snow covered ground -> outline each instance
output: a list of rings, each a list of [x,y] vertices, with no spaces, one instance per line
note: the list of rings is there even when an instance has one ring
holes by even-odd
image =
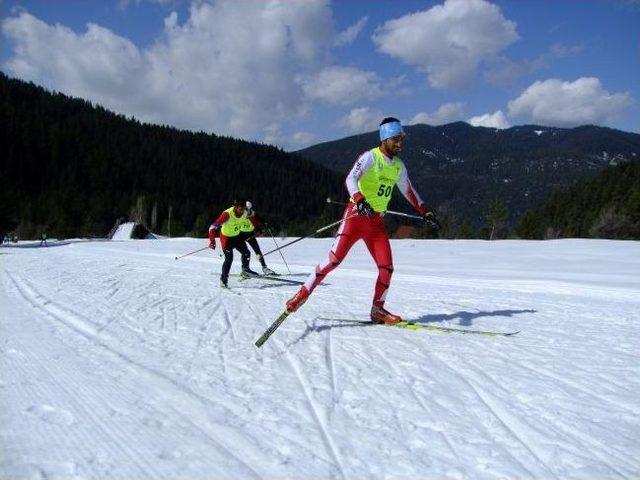
[[[640,477],[640,243],[590,240],[528,241],[393,241],[395,273],[387,308],[417,322],[460,328],[521,332],[514,337],[487,337],[318,320],[322,317],[367,319],[376,271],[363,245],[359,245],[298,312],[291,316],[260,350],[253,343],[279,313],[298,286],[264,280],[231,281],[231,291],[219,290],[220,252],[205,251],[176,261],[174,257],[207,245],[203,239],[54,242],[47,248],[1,248],[1,470],[1,479],[378,479],[382,478],[459,479],[636,479]],[[305,274],[326,255],[332,239],[308,239],[283,250],[293,274]],[[271,268],[287,271],[278,253],[267,256]],[[273,246],[272,239],[260,239],[265,251]]]

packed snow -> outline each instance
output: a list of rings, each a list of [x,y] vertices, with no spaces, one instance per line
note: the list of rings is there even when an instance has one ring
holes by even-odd
[[[121,224],[120,224],[112,236],[112,240],[127,240],[132,238],[132,235],[135,224],[134,222],[126,222]]]
[[[520,241],[392,240],[395,270],[386,308],[418,323],[466,329],[521,333],[508,338],[357,324],[320,317],[367,320],[377,271],[362,243],[355,246],[345,261],[259,350],[253,343],[273,321],[299,286],[270,280],[231,278],[228,292],[217,286],[222,261],[218,251],[205,250],[175,261],[176,256],[207,246],[204,239],[50,242],[47,248],[0,248],[2,285],[1,470],[1,479],[386,479],[638,479],[640,468],[640,242],[594,240]],[[328,253],[332,239],[307,239],[281,251],[267,256],[269,267],[298,282]],[[263,251],[274,247],[273,239],[261,238]],[[232,272],[240,271],[237,257]]]

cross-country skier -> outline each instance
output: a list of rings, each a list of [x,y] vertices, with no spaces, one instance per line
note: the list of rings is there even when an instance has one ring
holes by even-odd
[[[246,206],[247,218],[241,226],[241,232],[240,236],[249,244],[261,263],[263,274],[268,275],[277,275],[277,273],[268,267],[264,258],[257,240],[256,235],[260,233],[260,227],[255,228],[258,225],[264,226],[263,222],[258,218],[251,202],[246,200]]]
[[[392,116],[382,120],[379,129],[380,145],[360,155],[346,178],[345,183],[350,196],[350,201],[344,211],[343,218],[350,217],[341,224],[326,261],[316,266],[315,270],[307,279],[305,283],[293,297],[286,302],[286,307],[289,312],[294,312],[302,305],[324,277],[341,263],[354,243],[360,239],[364,241],[378,268],[378,275],[375,287],[370,317],[373,322],[392,324],[402,321],[401,317],[384,310],[385,298],[391,281],[393,266],[389,237],[383,221],[383,215],[390,200],[393,189],[396,185],[416,211],[433,227],[438,228],[439,222],[412,186],[405,166],[398,156],[401,151],[405,135],[400,121]]]
[[[250,269],[249,265],[250,253],[246,245],[244,238],[240,235],[242,225],[247,219],[246,207],[242,202],[235,200],[230,208],[223,211],[209,228],[209,248],[214,249],[216,248],[215,236],[219,236],[225,259],[223,263],[220,281],[220,286],[224,288],[228,288],[228,279],[229,273],[233,260],[233,249],[237,250],[241,253],[242,275],[244,277],[257,276],[258,274]]]

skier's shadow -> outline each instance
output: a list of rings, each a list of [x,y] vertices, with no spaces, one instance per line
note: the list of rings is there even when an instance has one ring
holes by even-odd
[[[418,323],[439,323],[459,319],[456,325],[467,326],[471,326],[475,319],[483,317],[512,317],[519,314],[528,313],[535,313],[538,311],[533,309],[515,310],[508,309],[504,310],[484,311],[479,310],[474,312],[464,311],[460,311],[449,314],[436,314],[424,315],[416,319],[409,320]]]
[[[475,319],[483,317],[512,317],[519,314],[528,313],[536,313],[538,310],[531,309],[515,310],[508,309],[504,310],[484,311],[479,310],[474,312],[462,311],[449,314],[438,314],[424,315],[416,319],[406,319],[407,321],[424,324],[437,323],[459,319],[456,325],[465,326],[471,326]],[[350,322],[342,322],[337,321],[325,323],[318,325],[318,319],[316,318],[312,325],[307,325],[304,331],[299,338],[292,342],[292,344],[298,343],[312,333],[320,333],[326,330],[348,328],[356,329],[366,327],[375,327],[377,324],[369,323],[363,319],[362,323]]]
[[[237,287],[239,288],[254,289],[258,290],[262,290],[276,288],[289,287],[293,287],[298,288],[305,283],[293,282],[269,281],[265,281],[265,283],[253,284],[248,284]],[[326,282],[322,282],[318,285],[331,285],[331,283]]]
[[[324,323],[321,325],[316,324],[317,318],[312,325],[307,325],[303,333],[295,340],[289,345],[297,344],[303,340],[308,336],[313,333],[320,333],[328,330],[345,328],[360,329],[364,327],[375,326],[375,324],[371,323]]]

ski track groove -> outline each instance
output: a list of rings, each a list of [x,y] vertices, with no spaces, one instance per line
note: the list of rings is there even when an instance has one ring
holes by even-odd
[[[463,382],[468,385],[482,403],[513,437],[521,444],[548,474],[557,479],[558,478],[554,471],[544,462],[540,456],[524,439],[528,436],[522,433],[522,428],[532,430],[530,426],[526,425],[521,421],[511,416],[508,412],[508,408],[499,405],[500,401],[494,398],[492,394],[477,385],[476,382],[469,379],[460,373],[458,369],[451,366],[445,363],[449,369],[453,371]],[[525,470],[534,478],[538,478],[538,475],[534,475],[528,467],[518,460]],[[515,424],[522,424],[520,427]]]
[[[219,358],[221,370],[225,379],[228,374],[228,370],[226,356],[224,350],[225,349],[223,339],[230,327],[227,324],[227,328],[222,331],[215,337],[221,340],[216,343],[216,353]],[[219,311],[223,303],[221,295],[216,295],[214,304],[213,298],[203,303],[206,305],[212,305],[211,310],[207,309],[205,313],[209,319],[213,319],[215,313]]]
[[[325,354],[327,366],[330,376],[331,390],[332,404],[334,408],[338,401],[337,394],[337,381],[335,368],[335,364],[333,356],[332,340],[331,329],[329,329],[327,333],[327,338],[325,346]],[[334,409],[333,407],[331,411],[333,413]]]
[[[577,439],[584,444],[588,444],[593,448],[589,455],[594,455],[598,457],[603,464],[622,477],[626,479],[626,475],[610,464],[600,453],[602,449],[606,449],[607,446],[595,440],[592,436],[586,435],[578,430],[569,428],[566,424],[557,424],[550,419],[549,424],[554,426],[554,431],[559,432],[573,439]],[[544,376],[567,386],[598,400],[610,403],[626,411],[630,411],[626,405],[615,402],[601,396],[593,394],[579,386],[573,382],[549,373],[546,370],[537,368],[521,363],[516,363],[517,366],[531,372],[536,375]],[[627,465],[631,471],[637,471],[639,466],[630,464],[626,459],[618,456],[611,452],[606,455],[614,458],[620,462]],[[485,372],[475,367],[471,366],[476,375],[480,375],[492,382],[494,386],[499,386],[497,381]],[[494,351],[504,358],[509,358],[498,350]],[[637,415],[636,411],[631,411],[632,415]],[[579,452],[574,452],[575,455],[579,456]]]
[[[454,373],[456,378],[461,384],[465,385],[474,392],[475,396],[479,398],[485,406],[500,423],[504,425],[504,422],[496,414],[479,396],[476,390],[467,382],[462,374],[456,369],[451,366],[437,355],[430,355],[422,353],[424,359],[434,359],[441,364],[448,370]],[[508,449],[503,448],[502,451],[506,454],[526,472],[527,472],[532,479],[539,478],[532,473],[528,466],[526,465]],[[487,427],[476,414],[475,416],[478,420],[477,424],[481,426],[486,433],[489,438],[492,434]],[[409,343],[417,344],[415,340],[409,339]],[[514,435],[512,431],[505,426],[506,431],[507,431]],[[440,407],[445,409],[449,407],[439,404]],[[521,444],[523,442],[517,437],[515,437]],[[448,439],[447,437],[447,443],[450,443]],[[528,449],[525,444],[524,447]]]
[[[211,316],[208,316],[203,330],[199,329],[199,333],[198,340],[191,354],[191,358],[187,361],[187,365],[185,371],[187,377],[190,377],[193,366],[200,351],[207,338],[212,322]]]
[[[325,447],[333,460],[334,467],[337,467],[341,477],[345,480],[349,478],[346,474],[340,457],[329,430],[321,418],[318,408],[310,393],[307,383],[303,378],[299,366],[291,353],[286,349],[285,354],[290,367],[294,374],[306,399],[308,405],[312,415],[320,431]]]
[[[102,395],[98,396],[87,383],[80,393],[74,388],[70,388],[64,381],[64,376],[57,375],[47,364],[38,361],[39,366],[43,369],[52,380],[52,382],[38,382],[37,389],[40,398],[51,399],[55,397],[52,387],[54,385],[66,393],[66,397],[70,403],[63,407],[74,413],[74,424],[77,419],[79,411],[91,418],[96,426],[106,434],[111,441],[107,442],[104,446],[109,452],[113,458],[120,458],[127,459],[132,465],[136,465],[140,471],[150,471],[156,474],[160,472],[155,472],[152,465],[137,462],[142,456],[135,450],[119,448],[119,445],[133,445],[126,435],[122,435],[116,430],[111,429],[81,403],[79,403],[79,396],[89,395],[103,402],[107,401]],[[89,444],[89,438],[85,438],[87,434],[83,434],[82,437],[72,435],[68,437],[68,441],[73,442],[75,451],[82,451],[82,446]],[[62,430],[65,426],[52,425],[51,428]],[[21,351],[30,357],[28,348],[22,348]],[[40,341],[32,338],[31,341]],[[63,406],[57,405],[58,409]],[[32,358],[30,363],[34,363]]]
[[[403,382],[410,393],[424,413],[431,412],[431,408],[425,402],[422,397],[418,396],[404,375],[401,375],[391,362],[387,361],[391,368],[396,373],[396,377],[402,378]],[[445,429],[438,431],[438,432],[449,449],[455,459],[459,459],[460,455],[449,439]],[[431,359],[429,355],[421,352],[423,345],[420,345],[416,340],[410,340],[410,342],[419,347],[422,357],[428,360]],[[377,346],[373,347],[384,357],[384,355]]]
[[[537,375],[544,376],[573,389],[590,397],[598,400],[604,403],[608,403],[628,412],[636,416],[640,415],[640,411],[633,409],[633,407],[610,398],[600,395],[598,395],[586,389],[577,383],[569,379],[563,378],[550,372],[542,367],[534,367],[520,363],[519,366],[532,372]]]
[[[84,412],[113,442],[109,442],[104,446],[113,454],[112,458],[129,458],[131,465],[137,465],[140,471],[145,473],[145,478],[156,478],[162,473],[156,469],[154,462],[149,461],[139,462],[143,457],[142,452],[134,447],[133,451],[119,447],[119,445],[137,445],[127,433],[113,428],[78,400],[78,389],[70,387],[64,380],[65,376],[54,373],[46,363],[38,362],[43,369],[49,374],[53,382],[61,389],[67,393],[66,398],[73,402],[72,412]],[[55,304],[38,292],[24,279],[17,280],[7,272],[8,277],[13,281],[19,295],[29,304],[46,316],[59,321],[56,313],[50,311],[45,307]],[[110,400],[88,383],[83,385],[81,393],[92,398],[100,400],[101,404],[108,405]],[[82,451],[84,446],[91,442],[81,442],[82,439],[71,436],[71,440],[77,443],[76,451]],[[44,392],[52,390],[46,381],[43,386],[39,384],[39,388]],[[52,391],[50,395],[43,395],[42,398],[56,398]],[[38,298],[42,298],[42,305],[38,305]],[[22,352],[29,352],[30,348],[25,348]]]
[[[506,390],[490,375],[473,365],[467,364],[466,367],[469,371],[473,371],[476,376],[482,377],[488,382],[492,384],[492,388],[498,388],[508,396],[509,396],[513,393]],[[572,435],[565,430],[562,430],[562,425],[557,424],[550,419],[549,418],[548,427],[550,428],[557,434],[562,433],[565,438],[571,437]],[[562,445],[562,448],[570,450],[573,455],[585,459],[589,458],[583,452],[573,447],[573,444],[569,444],[567,449],[567,445]],[[536,431],[538,438],[544,434]],[[605,460],[604,464],[614,470]],[[574,434],[573,438],[575,438]]]
[[[229,448],[215,438],[213,432],[209,432],[203,425],[196,422],[189,416],[186,415],[173,406],[170,406],[171,410],[178,416],[184,420],[196,430],[206,437],[209,441],[222,450],[230,457],[234,458],[239,464],[244,466],[252,475],[253,478],[260,480],[264,477],[257,472],[257,471],[236,454],[234,453],[232,448]]]
[[[10,273],[5,271],[24,300],[35,309],[42,312],[99,347],[119,361],[123,363],[134,371],[165,383],[169,383],[174,389],[174,393],[180,393],[183,401],[192,404],[191,413],[195,413],[203,408],[207,410],[212,406],[218,410],[222,410],[226,418],[233,417],[242,418],[242,414],[236,414],[226,405],[222,405],[191,390],[191,389],[165,374],[151,367],[146,366],[138,362],[126,354],[119,351],[104,342],[104,337],[99,337],[95,332],[95,325],[89,320],[67,309],[56,304],[33,288],[25,281],[15,279]],[[241,438],[232,427],[228,427],[217,422],[209,436],[213,441],[216,429],[223,431],[220,435],[237,439]],[[243,465],[254,474],[255,478],[261,478],[253,467],[232,452],[232,449],[224,447],[239,464]],[[225,446],[223,442],[216,440],[217,445]],[[205,421],[200,426],[201,432],[207,422]],[[265,463],[269,460],[265,458],[261,461]],[[197,415],[206,419],[206,415]],[[63,313],[55,313],[58,309]],[[201,408],[195,408],[197,404]],[[39,297],[43,301],[38,301]],[[92,328],[85,324],[90,324]]]
[[[566,436],[573,439],[577,439],[583,444],[589,444],[592,449],[588,454],[597,456],[603,464],[622,477],[627,479],[626,475],[610,464],[600,453],[601,449],[606,448],[602,443],[597,441],[593,438],[575,429],[568,428],[566,424],[557,424],[550,419],[549,424],[554,426],[555,432],[561,432]],[[516,365],[537,375],[541,375],[566,385],[599,400],[608,400],[600,396],[591,394],[581,388],[577,388],[574,382],[566,382],[561,378],[521,363]],[[633,471],[638,469],[638,465],[632,465],[625,459],[615,455],[612,451],[606,455],[616,458],[620,462],[628,465],[630,470]],[[484,372],[480,371],[481,375],[490,380],[495,384],[498,384],[494,379]],[[628,411],[628,408],[614,402],[611,403]],[[478,368],[473,368],[474,372],[478,375]],[[579,455],[577,452],[572,453]]]

